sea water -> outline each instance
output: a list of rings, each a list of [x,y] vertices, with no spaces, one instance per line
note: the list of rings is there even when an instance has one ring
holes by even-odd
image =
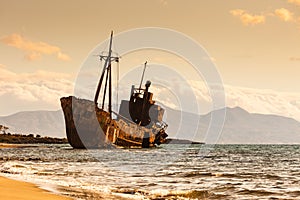
[[[88,150],[76,150],[67,145],[41,145],[34,147],[0,149],[0,175],[16,179],[32,182],[51,190],[79,199],[240,199],[300,199],[300,145],[192,145],[166,144],[154,149],[110,149]]]

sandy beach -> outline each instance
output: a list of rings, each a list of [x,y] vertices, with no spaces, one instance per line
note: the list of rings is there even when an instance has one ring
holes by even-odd
[[[62,196],[53,194],[49,192],[39,188],[35,185],[34,184],[20,181],[13,180],[3,177],[0,176],[0,199],[11,200],[38,200],[42,199],[47,200],[67,200],[72,199]],[[28,145],[16,144],[12,144],[0,143],[0,149],[3,148],[21,148],[28,147]]]
[[[43,190],[39,188],[35,185],[30,183],[12,180],[0,176],[0,199],[11,200],[41,200],[39,199],[48,200],[70,200],[71,198],[53,194],[47,191]]]

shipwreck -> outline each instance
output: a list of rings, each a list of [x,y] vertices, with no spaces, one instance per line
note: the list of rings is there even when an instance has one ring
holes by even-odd
[[[119,57],[112,55],[113,32],[112,31],[109,42],[109,49],[107,55],[99,55],[100,59],[105,60],[99,82],[96,89],[94,100],[81,99],[74,96],[64,97],[60,99],[65,121],[66,133],[68,141],[73,148],[83,148],[87,149],[116,147],[133,148],[148,148],[156,146],[166,142],[167,135],[165,131],[168,125],[163,120],[164,109],[153,101],[153,93],[149,92],[151,84],[150,80],[146,82],[143,88],[142,85],[147,62],[145,63],[139,87],[132,86],[129,100],[122,100],[118,112],[112,111],[112,62],[119,62]],[[102,97],[100,105],[98,102],[100,95]],[[107,108],[104,107],[107,103]]]

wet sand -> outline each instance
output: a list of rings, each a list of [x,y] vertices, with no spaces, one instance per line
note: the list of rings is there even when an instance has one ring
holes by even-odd
[[[35,185],[30,183],[12,180],[0,176],[0,199],[11,200],[42,200],[40,199],[47,200],[71,200],[71,198],[53,194],[47,191],[43,190],[39,188]]]
[[[53,194],[47,191],[43,190],[39,188],[35,185],[30,183],[13,180],[5,178],[0,176],[0,199],[11,200],[41,200],[39,199],[48,200],[71,200],[71,198]],[[34,147],[33,145],[13,144],[0,143],[0,149],[3,148],[17,148]]]

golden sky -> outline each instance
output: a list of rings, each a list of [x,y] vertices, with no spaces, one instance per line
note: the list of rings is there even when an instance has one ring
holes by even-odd
[[[72,84],[84,59],[95,46],[107,38],[111,30],[117,33],[135,28],[150,27],[159,27],[171,29],[182,33],[192,38],[204,47],[213,59],[219,71],[225,85],[262,91],[266,90],[281,93],[287,93],[293,95],[300,93],[300,0],[191,0],[187,1],[179,0],[93,0],[87,1],[79,0],[75,1],[67,0],[62,1],[56,0],[49,1],[29,0],[24,1],[14,0],[0,0],[0,80],[1,84],[0,99],[1,110],[0,115],[10,114],[19,110],[42,109],[48,109],[43,105],[48,105],[49,109],[58,108],[53,94],[60,95],[72,92]],[[296,109],[300,108],[300,102],[293,97],[288,103],[295,101]],[[44,103],[38,103],[37,98],[42,98]],[[50,93],[53,99],[46,98]]]

